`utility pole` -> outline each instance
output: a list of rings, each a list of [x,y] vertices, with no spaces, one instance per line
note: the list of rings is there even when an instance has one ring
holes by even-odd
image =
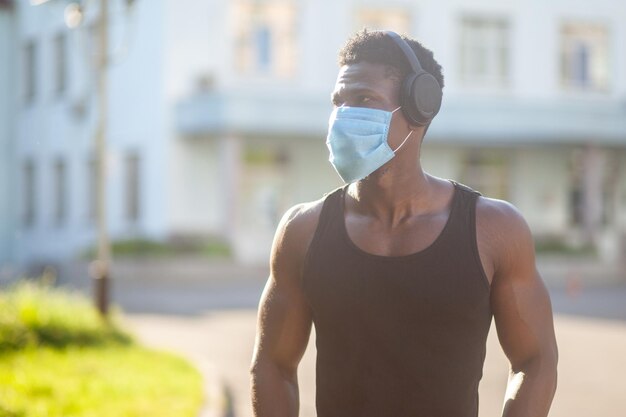
[[[96,160],[96,183],[97,246],[97,257],[92,266],[91,270],[94,281],[94,292],[96,306],[102,317],[108,318],[110,285],[110,262],[111,252],[107,224],[107,146],[106,138],[108,115],[108,96],[107,92],[108,82],[108,19],[108,0],[100,0],[100,5],[98,25],[98,44],[99,44],[96,69],[97,75],[98,111],[99,114],[95,140]]]

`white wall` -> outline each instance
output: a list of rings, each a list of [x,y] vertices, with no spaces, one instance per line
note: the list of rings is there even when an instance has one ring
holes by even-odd
[[[221,182],[226,178],[226,173],[220,170],[219,151],[219,140],[215,138],[175,138],[170,146],[169,168],[169,232],[173,234],[187,234],[193,236],[204,235],[219,235],[222,231],[222,225],[225,220],[222,215],[222,209],[225,196],[221,187]]]
[[[174,124],[176,105],[196,91],[198,78],[213,76],[215,89],[225,96],[247,93],[257,96],[292,98],[294,103],[328,103],[337,72],[337,52],[354,28],[354,10],[361,5],[405,7],[411,14],[411,33],[432,49],[444,68],[446,83],[442,115],[456,103],[461,112],[479,101],[486,110],[520,102],[536,109],[535,103],[581,100],[592,108],[594,99],[620,106],[626,94],[626,2],[599,0],[591,4],[583,0],[509,0],[497,3],[489,0],[397,0],[391,5],[385,0],[315,1],[293,1],[297,9],[298,62],[293,78],[244,77],[235,71],[233,55],[235,34],[230,2],[219,0],[139,0],[129,25],[120,10],[121,0],[112,1],[112,48],[121,45],[125,33],[132,34],[126,55],[117,60],[110,71],[109,143],[110,147],[109,218],[113,239],[138,235],[160,238],[188,231],[207,232],[223,229],[237,196],[227,195],[221,169],[232,162],[221,160],[236,154],[222,148],[224,137],[238,137],[243,144],[250,140],[236,131],[210,132],[197,138],[181,137]],[[94,240],[94,225],[87,219],[87,162],[93,151],[93,138],[96,116],[93,75],[86,66],[85,30],[70,33],[72,52],[68,93],[61,99],[54,97],[51,87],[52,36],[63,28],[63,2],[53,2],[33,9],[27,2],[16,2],[18,29],[18,53],[26,39],[38,39],[40,65],[37,101],[29,106],[17,105],[15,139],[16,185],[20,185],[20,167],[26,156],[36,159],[38,166],[39,199],[37,223],[30,229],[19,228],[15,247],[20,259],[67,257]],[[610,94],[586,96],[566,94],[558,87],[559,27],[564,18],[605,22],[610,26],[614,78]],[[508,17],[511,23],[511,86],[503,92],[474,92],[459,83],[459,19],[468,13]],[[522,210],[534,229],[551,230],[564,226],[566,196],[561,192],[534,186],[539,179],[551,178],[553,188],[563,184],[566,171],[557,172],[562,166],[559,154],[528,149],[514,158],[515,181],[512,199]],[[340,182],[327,161],[323,133],[326,121],[321,121],[318,133],[304,127],[293,139],[267,138],[268,146],[284,146],[292,156],[289,198],[295,202],[317,198]],[[445,117],[431,129],[436,141],[425,143],[423,166],[435,175],[457,179],[461,150],[437,132]],[[141,221],[130,225],[124,218],[124,155],[133,150],[141,156]],[[56,156],[67,157],[70,187],[69,220],[64,227],[53,226],[52,217],[52,163]],[[532,134],[534,126],[520,115],[513,128]],[[84,118],[76,118],[72,110],[81,101],[87,108]],[[475,120],[461,119],[458,131],[464,132]],[[474,146],[478,137],[472,137],[463,146]],[[11,84],[20,86],[19,77]],[[19,212],[19,204],[10,204]]]
[[[441,145],[430,142],[427,135],[422,145],[421,156],[421,164],[423,169],[427,172],[440,178],[449,179],[460,181],[459,176],[461,172],[461,166],[463,154],[465,152],[462,148],[450,146]]]
[[[329,155],[325,142],[325,138],[313,138],[306,137],[302,138],[295,138],[284,145],[291,157],[291,166],[289,190],[289,194],[290,198],[289,205],[293,205],[301,202],[314,201],[321,198],[326,193],[337,187],[343,186],[343,182],[328,160]]]
[[[111,197],[112,233],[123,238],[132,235],[143,237],[160,238],[167,236],[167,215],[169,196],[167,187],[168,169],[168,154],[170,114],[166,98],[164,65],[167,59],[164,49],[165,4],[163,0],[136,1],[136,10],[125,22],[122,14],[118,13],[119,19],[113,26],[113,44],[121,45],[125,32],[129,34],[127,55],[121,55],[111,68],[110,75],[109,139],[113,151],[121,162],[128,152],[137,152],[140,156],[141,205],[139,222],[134,226],[124,218],[124,170],[120,163],[118,172],[113,172]]]
[[[569,192],[571,188],[568,176],[568,163],[570,154],[567,148],[534,148],[518,149],[512,152],[511,183],[510,191],[511,195],[510,201],[522,212],[534,234],[540,235],[563,234],[568,229]]]
[[[415,35],[434,51],[436,59],[442,64],[446,78],[446,96],[452,97],[478,94],[485,96],[485,92],[466,87],[459,83],[459,20],[466,15],[490,16],[507,18],[510,23],[511,71],[511,85],[504,92],[505,96],[528,100],[555,99],[572,96],[559,87],[560,24],[567,21],[600,22],[609,27],[613,82],[611,92],[606,97],[600,94],[599,98],[622,98],[626,87],[626,57],[623,52],[626,44],[626,29],[623,23],[626,19],[626,3],[612,0],[600,0],[592,4],[582,0],[559,0],[547,2],[542,0],[511,0],[500,2],[485,0],[450,0],[437,2],[415,2],[415,9],[419,17]],[[584,95],[573,95],[584,99]]]
[[[88,163],[94,154],[94,137],[98,113],[95,72],[91,59],[94,51],[88,28],[93,25],[98,10],[88,8],[84,25],[74,30],[66,29],[63,19],[64,2],[52,2],[34,8],[27,2],[16,2],[18,34],[18,62],[21,74],[23,43],[30,38],[36,40],[38,65],[36,70],[38,86],[34,103],[23,104],[23,79],[18,75],[14,81],[18,86],[20,99],[16,121],[16,143],[17,183],[22,184],[21,167],[26,157],[35,160],[37,167],[37,215],[33,227],[19,227],[16,251],[20,261],[59,259],[70,257],[95,241],[95,225],[88,215],[89,178]],[[163,13],[160,0],[138,1],[134,15],[126,15],[122,10],[122,1],[110,2],[110,53],[107,137],[108,151],[108,224],[113,239],[147,235],[159,237],[165,234],[165,215],[167,194],[163,192],[166,174],[164,159],[165,151],[165,110],[162,84],[162,25]],[[140,154],[140,220],[131,225],[124,215],[124,156],[132,150]],[[63,225],[55,225],[53,217],[53,164],[56,157],[64,157],[67,165],[68,219]],[[66,92],[58,97],[53,90],[53,36],[62,31],[68,35],[68,75]],[[82,118],[74,111],[82,103],[84,110]],[[16,209],[20,213],[24,208],[17,204]]]
[[[244,161],[241,165],[241,175],[236,191],[238,204],[234,229],[234,247],[237,258],[243,262],[260,263],[267,263],[274,233],[278,222],[287,209],[298,203],[318,200],[326,193],[344,184],[328,161],[328,152],[323,138],[318,140],[310,137],[285,137],[281,138],[247,138],[243,145],[243,154],[248,150],[260,150],[275,153],[284,153],[286,157],[284,164],[248,164]]]
[[[14,73],[14,34],[13,15],[11,11],[0,8],[0,62],[4,63],[0,67],[0,277],[4,268],[12,259],[13,255],[12,250],[13,226],[14,220],[12,214],[13,179],[12,158],[13,133],[12,124],[14,102],[13,97],[14,92],[12,80]]]
[[[163,70],[163,101],[167,112],[163,125],[166,142],[165,166],[168,170],[165,188],[167,194],[165,226],[169,235],[220,235],[223,231],[225,198],[220,181],[229,175],[220,171],[220,137],[183,137],[176,131],[173,121],[176,105],[185,97],[196,91],[200,79],[212,78],[219,87],[223,81],[221,77],[229,48],[226,15],[229,3],[216,0],[165,0],[163,6],[163,32],[162,37],[163,59],[161,63]]]

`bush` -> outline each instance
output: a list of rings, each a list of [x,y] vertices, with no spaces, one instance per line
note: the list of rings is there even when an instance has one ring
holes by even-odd
[[[183,241],[173,242],[161,242],[145,239],[129,239],[125,240],[117,240],[111,243],[111,249],[113,256],[126,257],[150,258],[155,257],[168,257],[182,255],[196,255],[205,256],[209,258],[230,258],[232,254],[231,248],[226,242],[216,239]],[[88,259],[95,257],[96,252],[96,248],[90,248],[82,253],[81,258]]]
[[[538,254],[547,255],[557,255],[584,256],[586,255],[593,256],[597,254],[597,250],[594,246],[590,244],[574,245],[562,239],[556,238],[543,238],[535,239],[535,249]]]
[[[110,343],[130,343],[131,337],[120,329],[116,323],[115,312],[109,322],[102,319],[89,300],[79,293],[60,290],[39,282],[21,281],[0,292],[0,352],[28,347],[46,346],[61,348],[69,345],[88,346]]]

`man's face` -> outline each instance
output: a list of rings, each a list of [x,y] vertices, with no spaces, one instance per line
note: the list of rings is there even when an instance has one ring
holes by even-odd
[[[387,73],[389,68],[384,65],[366,62],[360,62],[358,63],[345,65],[340,68],[334,89],[331,96],[332,102],[335,107],[343,106],[356,107],[365,107],[391,111],[399,106],[399,81],[395,78],[390,77]]]
[[[399,98],[400,80],[389,73],[389,69],[386,65],[366,62],[361,62],[341,66],[331,97],[334,106],[364,107],[388,111],[392,111],[400,106]],[[394,150],[403,140],[411,129],[400,109],[393,115],[388,137],[389,146]]]

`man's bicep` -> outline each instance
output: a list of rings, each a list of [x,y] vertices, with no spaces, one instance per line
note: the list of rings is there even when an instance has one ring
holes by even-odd
[[[263,292],[259,308],[257,336],[254,362],[261,360],[268,360],[285,371],[295,371],[307,345],[310,333],[312,320],[308,305],[300,289],[286,284],[270,276]]]
[[[294,371],[307,346],[312,322],[309,306],[301,286],[302,263],[315,225],[305,207],[301,205],[293,208],[286,213],[280,223],[273,243],[270,264],[270,275],[260,301],[253,366],[267,359],[284,371]]]
[[[491,288],[491,303],[499,339],[504,351],[514,368],[522,366],[527,362],[538,357],[556,357],[556,350],[551,303],[548,292],[536,268],[533,239],[527,224],[516,211],[510,217],[508,233],[500,245],[501,249],[498,264]]]
[[[492,286],[492,307],[498,335],[503,350],[509,359],[514,369],[539,356],[556,353],[551,305],[548,293],[538,273],[534,272],[532,277],[505,279],[500,280]]]

